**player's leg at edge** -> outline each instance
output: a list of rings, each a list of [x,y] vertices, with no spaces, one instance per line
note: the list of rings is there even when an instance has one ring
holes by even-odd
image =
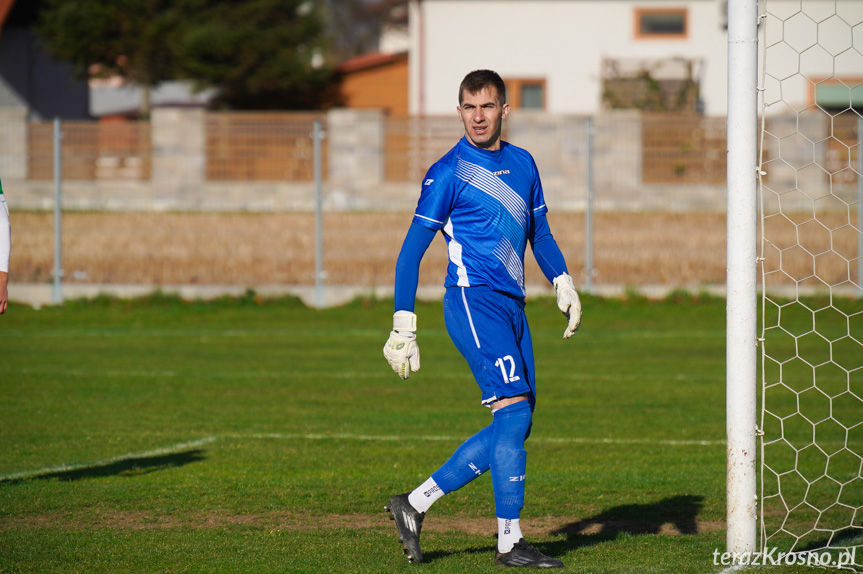
[[[395,521],[396,526],[401,544],[409,562],[422,562],[422,554],[419,543],[420,534],[425,513],[417,511],[409,502],[409,493],[392,496],[384,508],[390,515],[390,519]]]
[[[385,508],[395,522],[401,544],[409,562],[422,562],[422,556],[419,541],[423,521],[427,510],[439,499],[446,494],[461,488],[488,470],[493,427],[489,425],[463,443],[443,466],[439,469],[427,480],[411,492],[393,496]]]
[[[427,480],[412,492],[393,496],[385,508],[395,522],[403,550],[410,562],[422,562],[422,554],[419,542],[423,520],[427,511],[439,498],[466,485],[492,467],[491,459],[496,459],[492,471],[499,527],[495,563],[500,566],[538,568],[559,568],[564,566],[562,561],[547,556],[525,542],[520,530],[519,517],[524,498],[524,480],[513,480],[509,477],[525,477],[526,453],[522,448],[529,431],[532,415],[528,402],[522,401],[494,411],[495,421],[462,444],[446,463]]]
[[[495,555],[495,564],[499,566],[533,568],[563,568],[564,562],[545,555],[525,541],[520,529],[520,513],[524,504],[526,468],[526,452],[523,447],[531,427],[532,411],[528,401],[520,401],[493,411],[494,420],[493,425],[494,429],[492,446],[491,469],[498,525],[498,543]]]

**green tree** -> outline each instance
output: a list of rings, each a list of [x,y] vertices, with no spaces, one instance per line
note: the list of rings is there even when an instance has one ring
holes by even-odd
[[[170,79],[192,79],[202,88],[217,87],[217,105],[238,109],[281,109],[318,108],[332,100],[332,71],[321,63],[325,39],[325,25],[316,3],[311,0],[123,0],[44,0],[37,31],[51,54],[58,59],[72,62],[82,76],[96,72],[107,75],[117,74],[147,88]],[[144,89],[142,115],[149,115],[149,89]]]
[[[318,108],[332,100],[332,72],[323,62],[326,34],[325,24],[316,3],[309,0],[181,0],[188,20],[176,38],[175,50],[179,56],[178,66],[185,76],[218,89],[218,102],[225,107],[248,109],[301,109]]]
[[[149,88],[163,81],[176,78],[175,56],[167,39],[176,33],[183,19],[172,0],[125,0],[121,3],[114,0],[44,0],[36,30],[49,51],[55,58],[71,62],[81,77],[87,77],[94,73],[101,75],[120,75],[143,87],[141,112],[145,116],[149,114]]]

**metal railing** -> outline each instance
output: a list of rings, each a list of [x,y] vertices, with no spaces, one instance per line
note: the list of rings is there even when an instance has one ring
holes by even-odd
[[[55,284],[69,268],[68,282],[181,284],[308,285],[373,287],[391,285],[394,263],[427,167],[458,141],[462,128],[455,118],[395,118],[286,114],[212,114],[198,114],[204,121],[176,127],[171,122],[118,125],[62,123],[62,137],[52,133],[52,124],[30,124],[27,166],[31,179],[10,187],[10,209],[37,210],[65,210],[62,266],[59,243],[53,273]],[[725,271],[725,208],[725,187],[717,173],[725,164],[715,156],[724,144],[719,118],[643,116],[630,114],[619,117],[531,117],[508,123],[504,137],[533,153],[541,173],[555,236],[567,256],[571,272],[587,289],[626,285],[698,286],[723,284]],[[768,119],[771,136],[764,143],[766,178],[775,193],[765,195],[764,212],[772,215],[780,202],[784,213],[801,213],[802,220],[774,217],[766,225],[779,246],[807,240],[817,253],[836,252],[843,257],[818,257],[819,275],[832,285],[852,276],[863,284],[863,235],[859,227],[863,202],[863,178],[859,177],[862,121],[849,127],[839,115],[833,118],[832,138],[819,147],[784,135],[783,117]],[[46,221],[33,212],[16,241],[17,278],[26,282],[42,282],[51,266]],[[262,217],[232,219],[232,232],[242,236],[243,251],[233,252],[211,239],[221,228],[205,212],[239,212],[258,212]],[[785,159],[793,142],[822,155],[819,166],[842,165],[830,171],[790,165],[796,160],[773,160],[775,147],[782,144]],[[811,199],[793,186],[824,180],[831,184],[823,198]],[[446,253],[436,248],[428,256],[439,269],[446,265]],[[420,286],[439,285],[439,273],[422,272]],[[525,261],[529,282],[543,282],[533,261]],[[813,209],[824,211],[819,225],[804,225]],[[47,193],[52,177],[59,192],[52,200]],[[278,203],[280,193],[299,200]],[[684,169],[673,169],[674,161],[684,162]],[[156,235],[171,238],[151,242]],[[97,198],[84,204],[82,196]]]
[[[316,119],[322,121],[326,130],[326,115],[306,113],[235,113],[214,112],[205,114],[203,132],[204,180],[215,182],[313,181],[313,155],[312,126]],[[631,136],[638,139],[640,178],[646,184],[721,183],[725,176],[725,120],[691,114],[645,114],[629,126],[608,119],[594,122],[599,138],[603,130],[632,129]],[[74,181],[118,180],[145,181],[151,178],[153,160],[152,125],[148,122],[63,122],[63,179]],[[461,133],[461,125],[452,117],[389,118],[381,116],[381,149],[383,181],[418,181],[431,164],[452,146]],[[508,128],[505,137],[516,136],[518,144],[533,151],[545,174],[576,175],[573,170],[583,173],[572,159],[583,160],[585,117],[577,117],[562,122],[556,117]],[[28,125],[27,178],[34,180],[53,179],[51,122],[33,122]],[[323,177],[330,173],[328,140],[323,140]],[[628,155],[632,148],[612,145],[608,152]],[[629,158],[619,164],[630,165]]]

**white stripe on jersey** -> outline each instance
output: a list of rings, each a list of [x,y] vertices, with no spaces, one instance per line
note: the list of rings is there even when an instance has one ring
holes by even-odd
[[[496,176],[492,175],[490,171],[478,165],[470,163],[459,157],[455,173],[458,178],[473,185],[485,193],[493,197],[501,203],[523,229],[527,229],[527,206],[524,200],[519,195]]]
[[[462,259],[462,245],[454,238],[452,220],[448,219],[444,227],[444,233],[451,238],[448,244],[448,252],[450,261],[456,266],[458,279],[457,285],[461,287],[469,287],[470,283],[467,274],[466,268]]]
[[[433,223],[443,225],[444,222],[440,221],[415,213],[415,217],[417,217]]]
[[[508,239],[504,236],[495,248],[494,253],[497,258],[503,263],[508,273],[517,283],[524,296],[526,294],[524,284],[524,273],[523,262],[520,257],[516,253]]]

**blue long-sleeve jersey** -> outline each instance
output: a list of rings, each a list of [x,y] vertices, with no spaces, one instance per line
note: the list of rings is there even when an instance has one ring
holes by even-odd
[[[524,300],[524,255],[527,243],[531,243],[540,268],[550,281],[566,271],[565,261],[549,229],[545,216],[547,211],[539,175],[534,160],[527,151],[502,141],[500,150],[490,151],[473,146],[463,137],[458,144],[430,168],[423,181],[422,190],[412,224],[401,250],[396,271],[395,310],[413,310],[420,262],[436,231],[441,230],[447,242],[449,259],[445,287],[484,285],[517,299]]]

